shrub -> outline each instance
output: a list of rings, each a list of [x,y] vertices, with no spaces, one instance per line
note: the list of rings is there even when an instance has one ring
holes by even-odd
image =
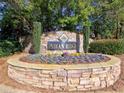
[[[19,42],[18,41],[8,40],[0,40],[0,57],[7,56],[11,54],[13,54],[18,51],[21,51],[22,48]]]
[[[34,22],[33,25],[33,29],[34,27],[33,32],[33,41],[34,49],[35,53],[39,53],[40,51],[40,46],[41,40],[40,42],[41,38],[41,35],[42,29],[41,25],[42,26],[40,22]]]
[[[84,42],[83,46],[84,52],[87,53],[89,48],[89,41],[90,33],[90,29],[91,28],[87,27],[87,31],[84,31],[83,35],[84,34],[83,44]]]
[[[112,55],[117,54],[123,54],[124,52],[124,41],[122,40],[97,40],[99,41],[92,42],[90,45],[90,47],[89,52],[98,53],[108,54]]]

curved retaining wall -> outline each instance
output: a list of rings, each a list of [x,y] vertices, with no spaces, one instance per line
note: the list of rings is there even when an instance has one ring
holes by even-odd
[[[8,76],[13,79],[20,83],[33,86],[42,88],[58,90],[63,91],[76,91],[93,90],[107,87],[114,84],[119,78],[120,72],[120,59],[110,56],[112,60],[111,60],[108,62],[88,64],[70,65],[69,66],[65,65],[58,65],[60,66],[55,65],[51,65],[51,66],[46,64],[46,65],[31,64],[22,62],[21,63],[17,58],[15,59],[8,60],[9,65],[8,66]],[[19,62],[17,62],[18,60]]]

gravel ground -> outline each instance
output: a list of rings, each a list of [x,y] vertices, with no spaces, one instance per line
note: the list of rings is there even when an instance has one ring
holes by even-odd
[[[10,57],[0,58],[0,93],[124,93],[124,55],[118,55],[117,57],[121,58],[122,62],[121,67],[122,70],[120,78],[114,85],[108,88],[94,91],[84,92],[56,92],[52,90],[48,90],[39,88],[35,88],[33,87],[20,84],[14,81],[9,78],[8,79],[7,72],[7,65],[6,60]],[[17,56],[15,55],[14,55],[15,57]]]
[[[37,93],[35,92],[29,91],[17,89],[18,88],[12,88],[11,86],[7,86],[3,84],[1,84],[0,87],[0,93]]]

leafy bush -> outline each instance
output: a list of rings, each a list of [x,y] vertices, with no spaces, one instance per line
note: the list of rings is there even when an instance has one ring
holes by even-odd
[[[7,55],[13,54],[18,51],[21,51],[22,48],[19,42],[18,41],[8,40],[0,40],[0,57],[5,56],[9,56]]]
[[[117,54],[123,54],[124,52],[124,41],[122,40],[97,40],[99,41],[92,42],[90,45],[90,47],[89,52],[98,53],[108,54],[112,55]]]

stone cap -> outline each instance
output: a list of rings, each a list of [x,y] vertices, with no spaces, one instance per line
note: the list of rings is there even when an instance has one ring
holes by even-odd
[[[56,69],[64,69],[62,68],[67,69],[80,69],[95,68],[104,67],[108,67],[118,64],[116,65],[121,64],[121,60],[118,58],[113,56],[107,55],[105,56],[107,56],[111,59],[109,61],[105,62],[94,63],[86,64],[73,64],[67,65],[61,64],[63,65],[55,64],[39,64],[31,63],[23,62],[19,60],[22,56],[26,56],[24,55],[18,55],[20,56],[13,57],[7,60],[7,62],[8,64],[13,66],[25,68],[40,69],[46,69],[50,70],[51,68],[51,70]]]

